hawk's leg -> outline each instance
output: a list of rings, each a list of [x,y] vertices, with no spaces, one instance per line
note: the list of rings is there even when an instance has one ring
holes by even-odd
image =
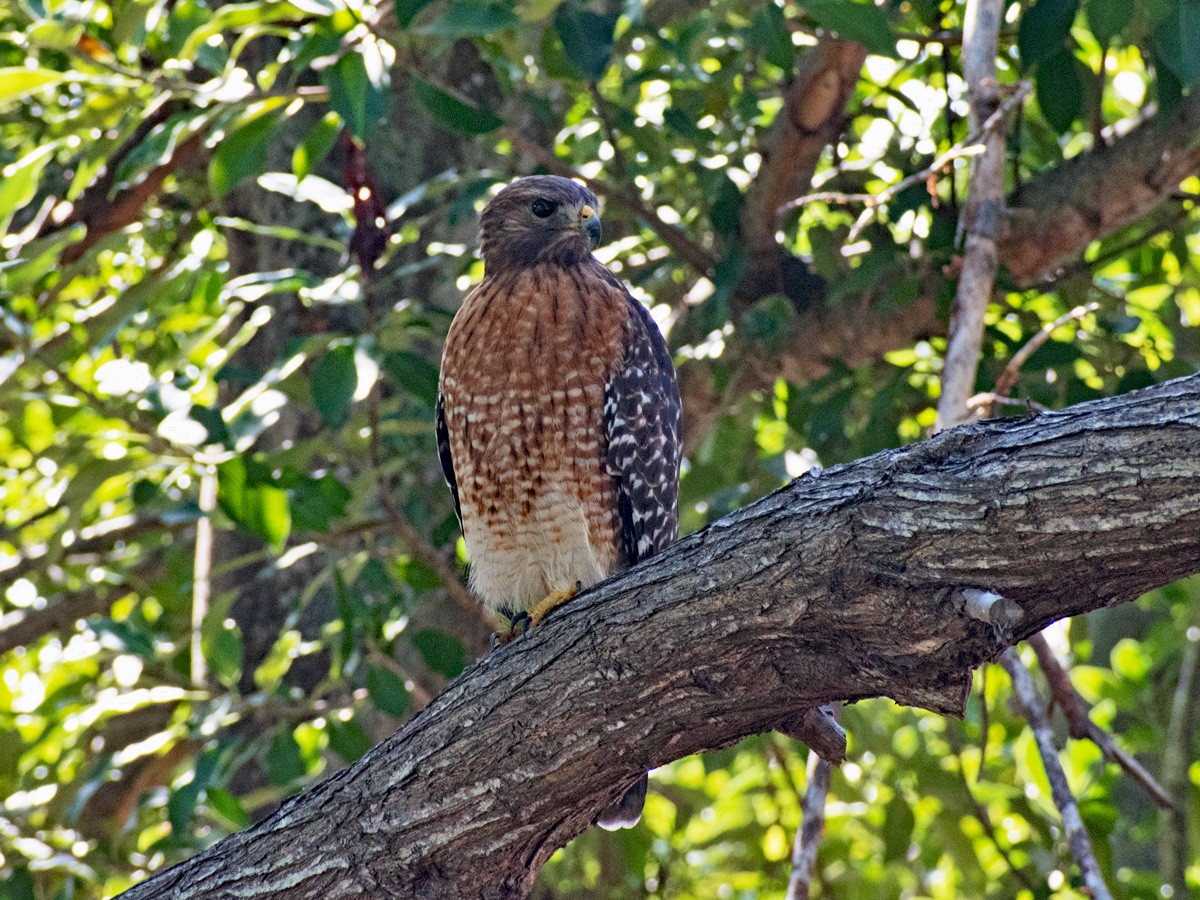
[[[575,596],[582,588],[582,584],[579,580],[569,589],[555,591],[549,594],[530,609],[528,615],[529,621],[525,630],[536,626],[552,611]]]

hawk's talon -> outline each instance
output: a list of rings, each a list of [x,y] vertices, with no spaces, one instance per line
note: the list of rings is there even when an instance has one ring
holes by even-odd
[[[509,619],[507,623],[490,636],[490,649],[494,650],[500,646],[509,643],[517,637],[526,634],[531,626],[531,618],[528,612],[522,611],[510,614],[504,609],[504,614]]]

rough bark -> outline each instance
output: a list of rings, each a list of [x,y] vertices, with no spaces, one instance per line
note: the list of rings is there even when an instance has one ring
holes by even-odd
[[[685,540],[659,556],[577,597],[537,629],[472,666],[411,722],[354,764],[284,805],[274,816],[132,889],[125,898],[320,897],[508,898],[524,896],[549,854],[579,833],[644,770],[796,720],[796,711],[833,701],[882,696],[947,714],[961,714],[973,667],[1057,619],[1120,602],[1200,569],[1200,375],[1030,419],[1001,419],[951,430],[921,443],[808,475]],[[1009,638],[964,613],[959,587],[989,588],[1020,604],[1025,615]]]
[[[999,246],[1000,260],[1019,284],[1028,285],[1048,278],[1079,257],[1092,241],[1102,239],[1154,210],[1172,196],[1182,180],[1200,169],[1200,93],[1193,91],[1172,112],[1161,112],[1113,143],[1077,156],[1025,183],[1011,198],[1002,225]]]

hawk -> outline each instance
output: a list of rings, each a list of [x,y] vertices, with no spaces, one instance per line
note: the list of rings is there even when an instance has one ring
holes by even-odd
[[[647,311],[592,253],[602,236],[597,197],[589,190],[566,178],[542,175],[517,179],[488,202],[479,222],[484,279],[468,296],[450,326],[442,359],[436,415],[439,457],[454,499],[470,563],[470,586],[487,609],[506,618],[501,641],[533,625],[576,592],[661,550],[677,538],[681,403],[671,358],[662,335]],[[645,776],[598,820],[605,828],[633,825],[639,817],[646,790]]]

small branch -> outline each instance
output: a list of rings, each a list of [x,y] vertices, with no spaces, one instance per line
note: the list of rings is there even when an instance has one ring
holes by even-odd
[[[29,644],[45,635],[69,627],[77,621],[108,610],[119,595],[118,586],[101,585],[70,593],[40,609],[22,609],[12,611],[0,618],[0,655]]]
[[[1049,411],[1049,407],[1031,400],[1003,396],[990,392],[982,392],[971,397],[967,402],[967,408],[977,415],[984,416],[990,416],[994,414],[994,407],[999,406],[1015,407],[1020,408],[1031,414],[1040,414]]]
[[[875,209],[884,204],[911,185],[927,179],[933,174],[943,169],[957,158],[977,156],[988,152],[987,139],[1003,127],[1009,112],[1021,102],[1031,88],[1030,82],[1020,82],[1005,102],[1000,105],[978,129],[967,137],[957,149],[952,148],[936,160],[930,167],[905,179],[882,192],[859,216],[847,234],[845,244],[851,244],[855,242],[863,230],[870,222]]]
[[[1055,330],[1072,321],[1080,320],[1086,315],[1099,309],[1099,304],[1094,302],[1084,305],[1078,306],[1042,327],[1012,358],[997,379],[993,393],[1001,397],[1007,397],[1017,380],[1020,368],[1049,338]]]
[[[1009,648],[1000,656],[1000,661],[1012,680],[1014,696],[1022,714],[1029,722],[1042,759],[1054,801],[1060,812],[1070,850],[1080,871],[1084,885],[1095,900],[1112,900],[1112,896],[1103,880],[1090,838],[1060,762],[1051,727],[1043,700],[1038,694],[1031,677],[1013,648]]]
[[[628,174],[628,167],[618,143],[618,134],[607,108],[607,104],[595,81],[589,81],[589,90],[591,94],[597,115],[600,119],[604,129],[606,138],[613,150],[612,168],[618,182],[626,182]]]
[[[816,858],[825,824],[825,808],[831,781],[833,766],[810,748],[807,765],[808,781],[802,808],[802,824],[796,835],[792,859],[792,870],[786,894],[787,900],[809,900],[812,875],[816,865]]]
[[[1171,796],[1143,766],[1116,744],[1114,737],[1090,719],[1088,704],[1075,689],[1067,672],[1041,632],[1027,639],[1029,644],[1035,651],[1041,668],[1047,679],[1054,702],[1061,708],[1067,721],[1070,736],[1075,739],[1088,739],[1101,749],[1106,759],[1118,765],[1145,788],[1155,802],[1163,809],[1175,809]]]
[[[1188,631],[1177,685],[1173,696],[1170,719],[1164,744],[1161,776],[1165,789],[1174,800],[1174,808],[1171,813],[1159,815],[1159,833],[1161,850],[1160,867],[1163,880],[1174,887],[1176,898],[1189,896],[1186,873],[1189,857],[1189,804],[1193,789],[1188,774],[1200,700],[1200,632],[1200,627],[1193,625]]]
[[[211,515],[216,506],[218,488],[216,470],[212,465],[203,464],[200,475],[199,504],[201,515],[196,524],[193,578],[193,600],[191,614],[190,656],[191,664],[191,683],[197,687],[203,687],[207,676],[206,663],[202,646],[202,626],[208,611],[211,586],[211,573],[213,558],[213,527]]]

